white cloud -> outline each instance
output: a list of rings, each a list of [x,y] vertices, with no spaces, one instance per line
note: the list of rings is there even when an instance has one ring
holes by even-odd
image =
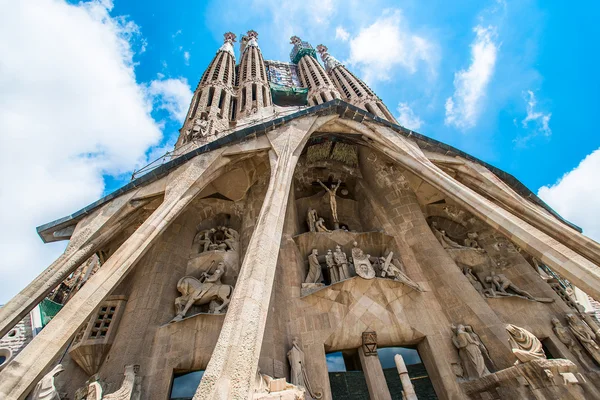
[[[408,129],[414,130],[418,130],[422,126],[423,122],[414,112],[407,103],[401,102],[397,106],[398,115],[397,119],[400,125]]]
[[[342,41],[346,41],[349,39],[350,35],[350,33],[341,26],[336,27],[335,36],[336,39],[340,39]]]
[[[11,40],[0,40],[0,146],[4,151],[0,161],[1,186],[0,193],[0,219],[3,228],[0,234],[0,303],[7,301],[56,258],[65,244],[44,245],[35,232],[36,226],[67,215],[101,197],[104,189],[103,174],[119,175],[146,161],[145,154],[148,148],[159,143],[162,135],[160,127],[151,117],[152,106],[146,98],[145,87],[136,84],[133,58],[135,51],[143,50],[144,44],[136,24],[122,17],[111,17],[112,2],[99,0],[73,5],[57,0],[22,0],[6,3],[0,17],[0,36]],[[181,86],[160,83],[164,87],[161,96],[167,103],[182,96]],[[176,107],[168,108],[169,112],[180,117],[181,111]]]
[[[486,95],[486,89],[493,75],[497,57],[498,45],[495,41],[497,35],[494,27],[490,26],[486,28],[477,25],[474,29],[476,37],[471,46],[471,64],[468,69],[455,73],[454,80],[455,93],[447,99],[445,107],[446,114],[445,123],[463,129],[474,127],[481,110],[483,101]]]
[[[563,217],[581,227],[585,235],[600,242],[600,181],[597,176],[600,169],[600,149],[597,149],[586,157],[576,168],[566,174],[553,185],[540,187],[537,195],[548,204]]]
[[[552,114],[540,112],[535,110],[537,103],[534,93],[528,89],[526,103],[527,101],[527,114],[526,118],[521,121],[524,128],[528,127],[530,122],[533,122],[536,127],[536,130],[541,133],[545,136],[550,136],[552,132],[549,126],[549,122]]]
[[[407,22],[403,17],[400,10],[387,10],[374,23],[360,30],[356,37],[350,39],[350,54],[349,63],[359,67],[365,80],[369,82],[391,79],[393,70],[398,66],[412,74],[416,72],[420,64],[425,64],[430,73],[434,73],[434,67],[437,57],[437,46],[431,41],[410,31]]]
[[[183,124],[192,96],[190,87],[185,78],[172,79],[162,79],[163,75],[159,74],[159,79],[151,82],[147,89],[147,93],[152,99],[155,105],[159,109],[163,109],[168,112],[171,119],[176,120]]]
[[[184,59],[186,65],[189,65],[190,57],[190,53],[188,51],[184,51],[183,55]]]

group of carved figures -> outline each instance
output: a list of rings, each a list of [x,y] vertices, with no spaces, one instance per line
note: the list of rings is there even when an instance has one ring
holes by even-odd
[[[557,337],[586,369],[591,369],[591,365],[582,354],[584,348],[595,362],[600,366],[600,348],[599,343],[600,339],[599,332],[595,332],[581,319],[576,315],[571,313],[566,315],[567,326],[563,325],[557,317],[552,318],[553,330]],[[487,349],[480,338],[469,325],[452,325],[453,334],[452,341],[458,351],[462,367],[462,376],[468,379],[476,379],[489,374],[494,365]],[[541,342],[535,335],[523,328],[508,323],[505,328],[509,335],[509,343],[517,360],[515,364],[525,363],[535,359],[545,359],[546,355]]]
[[[195,235],[193,242],[194,245],[198,245],[198,253],[202,253],[208,251],[220,251],[237,250],[239,239],[239,233],[235,230],[231,228],[223,226],[220,227],[202,230]]]
[[[207,136],[210,132],[210,125],[211,123],[207,120],[203,118],[196,118],[191,128],[190,128],[185,131],[184,144],[200,138]]]
[[[389,252],[386,257],[372,257],[359,248],[357,242],[354,241],[350,261],[339,245],[337,245],[335,251],[329,250],[325,256],[325,261],[329,277],[332,284],[346,279],[351,278],[350,265],[352,265],[357,275],[365,279],[371,279],[378,275],[382,277],[401,282],[418,291],[424,291],[421,287],[407,276],[401,261],[393,257],[393,252]],[[309,269],[304,283],[320,283],[322,276],[318,250],[314,248],[308,258]]]

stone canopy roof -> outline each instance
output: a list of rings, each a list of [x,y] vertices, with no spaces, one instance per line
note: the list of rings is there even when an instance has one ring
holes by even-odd
[[[521,196],[542,207],[566,225],[581,232],[581,228],[564,219],[522,183],[512,175],[481,160],[451,146],[378,117],[362,109],[338,99],[303,109],[294,113],[251,126],[242,128],[193,150],[167,162],[100,199],[72,214],[37,227],[37,232],[45,243],[52,241],[52,232],[72,226],[80,219],[106,203],[136,188],[146,185],[163,177],[176,168],[197,156],[225,146],[237,143],[249,138],[262,135],[295,119],[309,115],[317,115],[321,116],[337,114],[342,118],[362,122],[366,119],[387,126],[403,136],[414,139],[421,149],[453,157],[458,156],[484,166],[501,179]]]

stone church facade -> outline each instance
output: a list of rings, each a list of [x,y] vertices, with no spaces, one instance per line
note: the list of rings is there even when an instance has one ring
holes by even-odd
[[[69,240],[64,253],[0,311],[0,337],[5,335],[42,300],[60,289],[63,308],[41,332],[0,370],[0,399],[175,399],[176,379],[198,371],[202,376],[193,399],[252,399],[419,398],[418,380],[398,355],[393,378],[385,373],[377,353],[389,348],[406,348],[416,352],[434,399],[600,399],[600,323],[575,300],[574,289],[600,299],[600,246],[558,215],[514,177],[459,150],[399,126],[381,99],[322,45],[315,48],[294,36],[290,63],[264,60],[254,30],[240,39],[240,63],[234,53],[235,34],[229,33],[198,84],[171,159],[76,213],[37,228],[43,241]],[[341,353],[348,370],[360,371],[366,397],[342,397],[328,365],[330,355]]]

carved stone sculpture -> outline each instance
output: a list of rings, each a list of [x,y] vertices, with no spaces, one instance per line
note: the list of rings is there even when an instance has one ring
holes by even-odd
[[[557,317],[552,318],[553,330],[556,335],[561,342],[567,347],[569,351],[575,355],[581,364],[588,368],[589,368],[589,365],[583,356],[582,349],[576,340],[572,336],[569,328],[564,326],[558,319]]]
[[[58,364],[38,382],[33,391],[32,400],[60,400],[60,396],[55,386],[55,377],[65,370],[63,369],[61,364]]]
[[[489,268],[494,264],[484,249],[478,247],[464,246],[459,244],[447,236],[446,231],[438,229],[437,223],[435,221],[431,223],[431,228],[434,235],[453,260],[461,266],[468,266],[476,269],[477,270],[484,270]],[[472,240],[477,236],[470,235],[474,238],[467,243],[473,244]]]
[[[235,230],[231,228],[225,227],[221,227],[221,228],[224,233],[226,238],[224,242],[227,246],[229,250],[233,250],[233,251],[237,250],[238,245],[239,241],[239,233]]]
[[[319,217],[315,224],[316,231],[319,232],[331,232],[325,225],[324,219]]]
[[[352,250],[352,261],[354,265],[355,270],[358,275],[365,279],[371,279],[375,277],[375,271],[370,261],[370,255],[365,255],[362,249],[358,248],[357,242],[352,243],[354,246]]]
[[[321,280],[321,266],[318,259],[318,253],[317,249],[313,249],[311,253],[308,257],[309,267],[308,273],[304,282],[305,283],[319,283]]]
[[[469,247],[477,249],[481,249],[477,241],[478,235],[476,232],[469,232],[468,234],[467,232],[467,237],[464,241],[464,243],[465,247]]]
[[[380,257],[381,275],[383,278],[388,277],[392,279],[403,283],[417,291],[422,292],[424,291],[419,284],[411,280],[404,272],[402,267],[402,263],[397,259],[393,259],[393,252],[389,252],[389,254],[385,257]]]
[[[194,119],[194,123],[190,129],[186,130],[185,137],[185,141],[186,143],[197,139],[201,137],[206,137],[209,132],[209,123],[207,120],[199,118]]]
[[[316,210],[312,208],[309,208],[307,212],[307,222],[309,229],[310,232],[316,232],[316,226],[315,226],[318,219],[318,215]]]
[[[453,344],[458,350],[464,372],[469,379],[474,379],[482,377],[490,373],[486,366],[481,350],[480,345],[466,330],[464,325],[453,326],[452,328],[454,335],[452,339]]]
[[[213,309],[213,313],[220,313],[229,303],[233,291],[233,287],[222,283],[221,278],[225,271],[224,263],[220,262],[213,274],[203,273],[200,279],[190,276],[185,276],[178,281],[177,288],[182,295],[175,300],[175,306],[178,313],[171,322],[181,321],[193,305],[201,305],[210,303],[212,301],[217,300],[222,303]]]
[[[517,361],[515,364],[528,362],[535,359],[546,359],[541,342],[530,332],[524,329],[508,323],[505,328],[509,334],[509,344],[511,345],[513,354],[517,357]]]
[[[600,345],[599,347],[595,340],[596,338],[592,330],[580,319],[574,314],[569,313],[566,317],[570,329],[573,334],[590,355],[597,363],[600,363]]]
[[[296,386],[305,388],[309,396],[314,399],[320,399],[323,393],[315,392],[311,386],[308,377],[305,366],[305,362],[304,353],[299,345],[298,338],[294,338],[292,347],[287,354],[291,370],[291,383]]]
[[[208,251],[210,247],[213,243],[212,238],[217,229],[211,228],[213,229],[209,229],[203,230],[197,233],[192,243],[200,245],[198,251],[199,253]]]
[[[508,278],[503,274],[495,274],[493,273],[485,279],[487,283],[491,284],[491,287],[487,288],[485,291],[487,297],[500,297],[513,296],[525,298],[529,300],[545,303],[550,303],[555,301],[550,298],[543,298],[535,297],[523,290],[519,288]]]
[[[465,325],[465,331],[470,334],[473,340],[477,342],[485,361],[489,371],[491,367],[493,370],[494,364],[492,360],[488,350],[479,336],[474,330],[471,325]]]
[[[141,395],[140,386],[141,382],[137,374],[139,371],[139,365],[127,365],[125,368],[125,376],[122,384],[120,388],[115,392],[106,395],[102,397],[102,400],[139,400]]]
[[[338,189],[341,184],[341,180],[338,179],[338,181],[337,185],[331,185],[331,189],[329,188],[325,185],[319,180],[317,180],[320,185],[326,190],[329,195],[329,198],[332,215],[333,220],[336,225],[339,221],[338,219],[337,208],[336,193]]]
[[[463,269],[463,273],[476,290],[482,295],[484,295],[484,287],[477,277],[472,271],[472,269],[468,267],[464,267]]]
[[[339,281],[339,273],[337,265],[335,263],[333,254],[331,250],[328,250],[328,251],[325,257],[327,268],[328,270],[331,283],[335,283]]]
[[[350,277],[350,273],[348,267],[348,262],[346,254],[342,251],[340,246],[338,244],[334,253],[333,252],[334,257],[334,261],[335,261],[338,267],[340,278],[340,280],[349,279]]]

